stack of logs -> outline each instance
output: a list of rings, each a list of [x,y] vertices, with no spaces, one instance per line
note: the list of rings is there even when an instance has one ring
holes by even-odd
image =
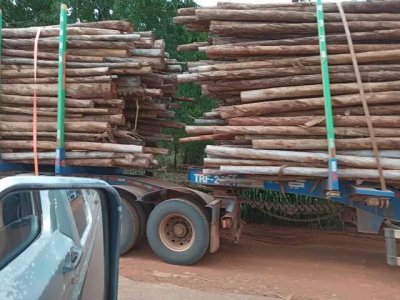
[[[327,163],[328,159],[324,107],[315,3],[273,4],[249,4],[219,3],[217,7],[180,9],[174,23],[184,24],[188,30],[209,32],[209,41],[178,46],[180,51],[203,51],[210,60],[188,62],[188,73],[178,75],[179,83],[194,82],[201,85],[202,94],[220,99],[219,107],[197,119],[194,126],[186,126],[186,132],[192,137],[182,138],[181,142],[208,140],[218,145],[207,146],[204,173],[215,174],[250,174],[286,178],[328,177]],[[400,174],[400,41],[400,1],[373,1],[369,2],[342,2],[351,33],[378,146],[381,151],[381,163],[387,180],[400,180]],[[329,67],[340,178],[378,180],[378,172],[364,110],[362,106],[354,69],[340,13],[336,3],[325,3],[324,8],[327,37]]]
[[[104,21],[69,25],[67,31],[65,140],[67,166],[86,166],[151,168],[158,164],[154,154],[167,154],[167,149],[157,147],[157,141],[171,141],[172,137],[161,132],[164,127],[180,128],[184,125],[167,120],[175,115],[173,109],[178,107],[174,94],[177,86],[176,73],[182,72],[181,64],[175,60],[168,58],[168,53],[164,51],[165,41],[156,39],[152,32],[134,32],[132,24],[124,21]],[[33,158],[33,98],[35,85],[37,98],[37,143],[39,164],[54,164],[57,128],[57,99],[59,31],[58,26],[41,27],[38,41],[37,62],[37,70],[34,72],[34,45],[38,28],[6,28],[2,30],[1,82],[0,139],[1,158],[13,162],[31,163]]]

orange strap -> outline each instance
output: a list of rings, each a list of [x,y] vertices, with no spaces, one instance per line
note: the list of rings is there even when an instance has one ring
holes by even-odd
[[[39,174],[38,158],[37,143],[37,66],[38,44],[39,38],[40,36],[41,28],[38,28],[35,39],[34,46],[34,79],[33,100],[33,133],[32,131],[33,139],[33,143],[34,165],[34,172],[37,177]]]

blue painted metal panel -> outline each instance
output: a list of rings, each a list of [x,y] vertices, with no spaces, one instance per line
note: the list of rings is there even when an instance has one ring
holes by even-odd
[[[377,184],[363,184],[363,186],[355,186],[355,181],[340,181],[340,194],[332,197],[327,196],[328,185],[326,180],[299,180],[287,182],[264,181],[264,189],[280,192],[283,190],[287,193],[328,199],[337,202],[389,219],[400,221],[400,191],[382,191],[373,187]],[[188,181],[193,184],[216,186],[221,186],[232,187],[239,186],[232,184],[222,184],[221,180],[230,176],[230,179],[243,179],[252,177],[248,175],[207,175],[202,174],[202,169],[195,169],[193,168],[188,170]],[[367,205],[361,201],[355,201],[350,198],[355,195],[384,198],[389,199],[389,207],[383,208]]]

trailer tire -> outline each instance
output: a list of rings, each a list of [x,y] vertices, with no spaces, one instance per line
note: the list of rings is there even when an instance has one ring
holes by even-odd
[[[120,255],[125,253],[135,246],[143,239],[144,235],[145,219],[145,215],[143,209],[139,203],[134,202],[130,202],[123,197],[121,197],[122,211],[121,221],[120,236]]]
[[[148,241],[155,254],[168,263],[179,265],[190,265],[198,261],[204,256],[208,249],[209,245],[209,235],[210,227],[208,219],[202,208],[190,201],[182,199],[171,199],[158,204],[151,212],[147,222],[146,232]]]

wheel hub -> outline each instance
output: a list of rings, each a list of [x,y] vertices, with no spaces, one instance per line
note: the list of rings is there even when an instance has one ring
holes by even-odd
[[[160,237],[163,243],[170,249],[174,251],[184,251],[188,249],[193,243],[194,239],[194,234],[193,227],[190,221],[185,217],[181,215],[175,214],[165,217],[160,224]]]
[[[187,233],[188,231],[184,224],[177,223],[179,224],[175,224],[173,228],[173,231],[176,236],[180,238],[184,237]]]

